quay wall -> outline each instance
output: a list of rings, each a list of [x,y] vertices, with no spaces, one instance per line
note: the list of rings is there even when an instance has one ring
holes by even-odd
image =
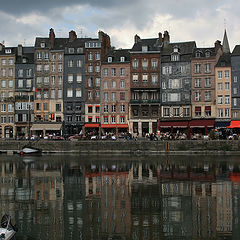
[[[144,140],[132,141],[134,140],[126,141],[123,140],[119,141],[84,141],[86,140],[78,141],[65,141],[42,140],[38,141],[33,141],[31,145],[40,149],[45,153],[69,153],[92,154],[141,154],[187,154],[185,153],[194,154],[228,154],[226,153],[235,154],[240,154],[240,140],[197,140],[165,141],[150,141]],[[0,140],[0,153],[9,152],[15,153],[19,153],[23,147],[28,143],[27,141],[7,140]]]

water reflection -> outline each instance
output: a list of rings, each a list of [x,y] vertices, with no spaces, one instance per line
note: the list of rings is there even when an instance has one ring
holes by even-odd
[[[146,240],[159,239],[240,239],[240,232],[239,214],[240,208],[240,157],[186,157],[149,157],[135,158],[125,157],[85,158],[77,156],[57,156],[25,157],[1,155],[0,166],[0,188],[1,192],[0,209],[2,215],[6,212],[10,214],[19,227],[18,239],[142,239]]]

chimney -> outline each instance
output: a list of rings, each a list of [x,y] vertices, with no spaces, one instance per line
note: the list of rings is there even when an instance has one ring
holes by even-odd
[[[164,31],[164,38],[163,36],[164,45],[167,46],[170,42],[170,37],[168,31]]]
[[[18,47],[18,56],[22,56],[23,52],[23,48],[21,44],[19,44]]]
[[[219,40],[217,40],[214,45],[215,45],[215,51],[219,51],[217,50],[222,47],[221,45],[221,41]]]
[[[140,39],[140,37],[136,34],[134,38],[134,42],[137,43],[138,43],[138,42]]]
[[[71,30],[69,33],[69,42],[73,42],[77,37],[77,35],[75,31]]]
[[[51,28],[49,34],[49,39],[51,48],[55,47],[54,46],[55,35],[54,30],[55,29]]]
[[[162,43],[162,33],[160,32],[158,33],[159,39],[159,44],[161,47]]]

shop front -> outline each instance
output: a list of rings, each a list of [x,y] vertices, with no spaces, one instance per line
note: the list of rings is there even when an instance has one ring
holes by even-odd
[[[191,135],[197,134],[204,135],[208,135],[208,132],[212,129],[214,128],[215,124],[215,120],[211,119],[198,119],[200,120],[196,119],[198,120],[192,120],[189,122],[189,126],[191,129]]]
[[[101,127],[102,135],[104,135],[111,134],[116,136],[117,137],[121,136],[127,133],[128,133],[128,124],[102,124]]]
[[[55,135],[61,136],[62,134],[62,123],[34,123],[31,128],[30,131],[31,131],[31,135],[34,135],[39,137],[43,137]]]
[[[100,137],[100,133],[99,128],[100,130],[100,124],[98,123],[86,123],[84,126],[84,136],[87,138],[92,138],[90,137],[95,136]]]

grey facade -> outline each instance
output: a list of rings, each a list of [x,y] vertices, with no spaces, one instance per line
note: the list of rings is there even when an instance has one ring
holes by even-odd
[[[191,120],[191,96],[192,82],[191,57],[194,49],[196,46],[195,42],[181,42],[179,43],[170,43],[164,46],[162,50],[161,61],[162,59],[161,70],[161,86],[160,90],[161,94],[161,114],[160,121],[170,121]]]
[[[240,119],[240,45],[236,45],[231,55],[231,60],[232,80],[231,84],[232,90],[232,119]]]
[[[64,59],[64,75],[63,100],[64,122],[64,134],[66,135],[79,134],[82,129],[84,125],[85,111],[85,48],[84,50],[85,40],[83,39],[77,39],[77,38],[72,41],[67,43],[65,48]],[[69,98],[68,91],[72,91],[72,97]]]
[[[27,137],[30,133],[30,126],[34,120],[34,104],[33,99],[34,77],[34,47],[23,47],[19,44],[18,49],[16,56],[15,71],[15,113],[16,135],[17,138]]]

